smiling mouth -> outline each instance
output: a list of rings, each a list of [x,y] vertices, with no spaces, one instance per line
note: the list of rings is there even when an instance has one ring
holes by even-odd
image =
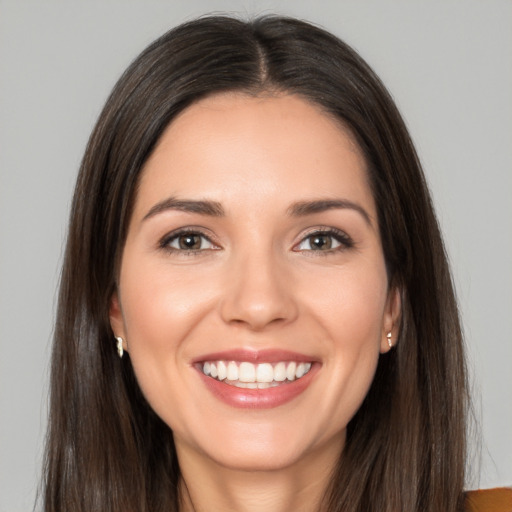
[[[280,386],[300,379],[310,371],[312,366],[312,362],[283,361],[272,363],[267,362],[256,364],[245,361],[231,361],[217,360],[215,361],[206,361],[199,365],[200,369],[205,376],[235,387],[249,389],[265,389]]]

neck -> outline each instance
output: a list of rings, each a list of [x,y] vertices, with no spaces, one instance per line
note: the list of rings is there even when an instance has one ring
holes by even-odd
[[[337,462],[339,451],[326,449],[324,452],[314,454],[285,468],[253,471],[241,470],[222,466],[211,460],[206,460],[202,455],[187,453],[185,457],[180,457],[180,466],[182,477],[180,484],[181,505],[180,512],[259,512],[270,509],[274,512],[320,512],[325,509],[322,505],[322,500],[329,483],[331,474]]]

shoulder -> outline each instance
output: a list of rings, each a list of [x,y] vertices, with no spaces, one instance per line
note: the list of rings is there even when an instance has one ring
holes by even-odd
[[[512,488],[496,488],[492,489],[470,491],[466,493],[465,504],[465,512],[512,512]]]

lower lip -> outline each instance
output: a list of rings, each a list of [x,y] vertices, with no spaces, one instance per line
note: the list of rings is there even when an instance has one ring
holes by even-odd
[[[294,381],[284,383],[277,386],[264,389],[254,389],[240,388],[223,382],[205,375],[198,369],[199,374],[206,386],[216,397],[228,405],[239,408],[256,409],[267,409],[277,407],[285,404],[291,401],[303,393],[312,381],[318,369],[318,365],[314,363],[309,372],[301,378]]]

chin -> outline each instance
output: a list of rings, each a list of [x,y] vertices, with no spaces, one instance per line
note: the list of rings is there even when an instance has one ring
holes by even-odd
[[[205,456],[219,466],[235,471],[256,472],[270,472],[284,470],[305,464],[310,459],[321,457],[325,453],[329,458],[338,457],[343,447],[345,436],[345,431],[334,433],[329,437],[324,437],[324,434],[310,435],[302,429],[298,429],[294,426],[283,425],[279,428],[275,425],[258,425],[243,426],[237,425],[230,429],[227,424],[222,431],[223,436],[209,435],[207,443],[198,443],[195,448],[204,458]],[[290,435],[291,431],[299,435]],[[189,441],[188,446],[194,448]]]
[[[252,472],[275,472],[285,470],[294,466],[300,462],[304,455],[300,453],[283,453],[282,450],[261,451],[257,450],[243,450],[238,451],[232,451],[229,453],[212,454],[210,457],[217,465],[233,471]]]

